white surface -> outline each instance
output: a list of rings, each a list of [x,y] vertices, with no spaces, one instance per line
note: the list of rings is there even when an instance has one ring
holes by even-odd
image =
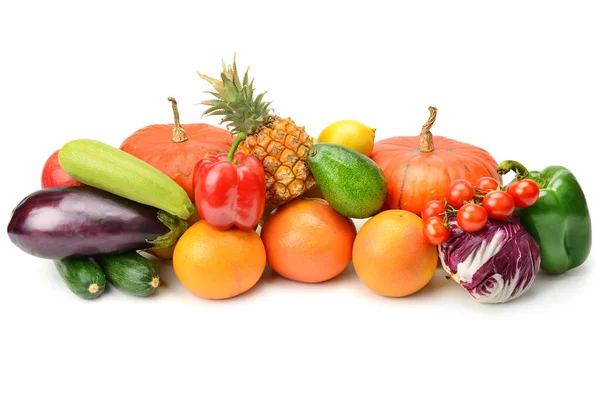
[[[208,88],[195,71],[218,75],[222,58],[229,62],[236,51],[240,68],[250,65],[258,90],[266,90],[279,116],[290,116],[315,136],[330,122],[350,117],[377,128],[377,139],[397,135],[416,135],[427,118],[429,104],[440,109],[433,132],[487,148],[498,161],[518,158],[534,170],[555,163],[571,167],[584,186],[594,217],[598,217],[597,152],[599,93],[597,42],[600,32],[592,2],[563,2],[564,6],[505,1],[495,6],[474,2],[424,2],[391,6],[381,1],[308,4],[304,2],[163,2],[164,6],[117,3],[14,1],[0,5],[0,116],[2,131],[2,222],[5,227],[15,204],[38,187],[42,165],[49,154],[70,139],[88,137],[117,146],[133,131],[152,123],[171,123],[170,95],[177,98],[184,123],[198,121],[204,108],[194,105]],[[164,284],[154,298],[131,298],[111,289],[95,302],[80,301],[66,289],[50,262],[32,258],[11,245],[2,234],[2,285],[0,291],[0,399],[42,398],[191,399],[326,399],[508,398],[596,398],[598,348],[598,250],[594,249],[586,265],[556,278],[540,274],[529,292],[509,305],[478,305],[452,281],[445,280],[440,270],[426,289],[406,299],[384,299],[365,288],[350,269],[334,281],[316,285],[293,283],[268,272],[250,293],[228,301],[209,301],[194,297],[180,285],[167,264],[162,269]]]

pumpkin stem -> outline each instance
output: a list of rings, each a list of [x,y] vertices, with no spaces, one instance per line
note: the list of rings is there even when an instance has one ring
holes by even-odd
[[[436,119],[437,113],[437,108],[431,106],[428,108],[430,112],[430,116],[426,123],[423,126],[420,135],[420,152],[430,152],[434,151],[434,147],[433,136],[430,130],[432,126]]]
[[[174,124],[172,140],[175,143],[179,143],[187,141],[188,137],[180,123],[180,118],[176,100],[172,96],[167,99],[172,103],[172,107],[174,116]]]

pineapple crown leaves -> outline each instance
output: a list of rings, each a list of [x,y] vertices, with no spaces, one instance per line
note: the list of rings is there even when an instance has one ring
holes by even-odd
[[[271,102],[263,102],[266,91],[254,97],[254,78],[249,82],[248,67],[241,81],[237,68],[235,54],[234,56],[233,65],[227,65],[223,62],[223,70],[220,75],[220,80],[198,73],[200,77],[210,83],[214,90],[205,92],[211,94],[215,98],[199,103],[210,107],[201,115],[219,115],[223,116],[221,123],[225,123],[227,127],[234,134],[241,133],[252,134],[270,122],[272,116],[270,107]]]

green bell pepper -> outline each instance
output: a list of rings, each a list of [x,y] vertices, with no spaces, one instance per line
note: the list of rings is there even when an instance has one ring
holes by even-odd
[[[530,179],[536,182],[540,189],[539,197],[535,204],[526,208],[515,208],[515,213],[520,217],[521,223],[524,227],[534,238],[540,246],[541,258],[541,269],[552,274],[560,274],[577,267],[584,263],[590,253],[592,240],[591,221],[586,199],[582,189],[574,175],[566,168],[559,166],[550,166],[540,171],[529,171],[521,164],[515,161],[509,160],[501,163],[498,167],[498,173],[502,175],[512,170],[516,173],[515,180]]]

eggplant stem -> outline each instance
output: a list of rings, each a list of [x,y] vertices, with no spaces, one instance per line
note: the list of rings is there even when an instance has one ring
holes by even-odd
[[[189,226],[187,222],[179,218],[164,211],[159,210],[157,217],[169,230],[169,231],[153,240],[147,240],[147,242],[153,246],[147,250],[156,249],[168,248],[174,245],[182,234],[186,231]]]

